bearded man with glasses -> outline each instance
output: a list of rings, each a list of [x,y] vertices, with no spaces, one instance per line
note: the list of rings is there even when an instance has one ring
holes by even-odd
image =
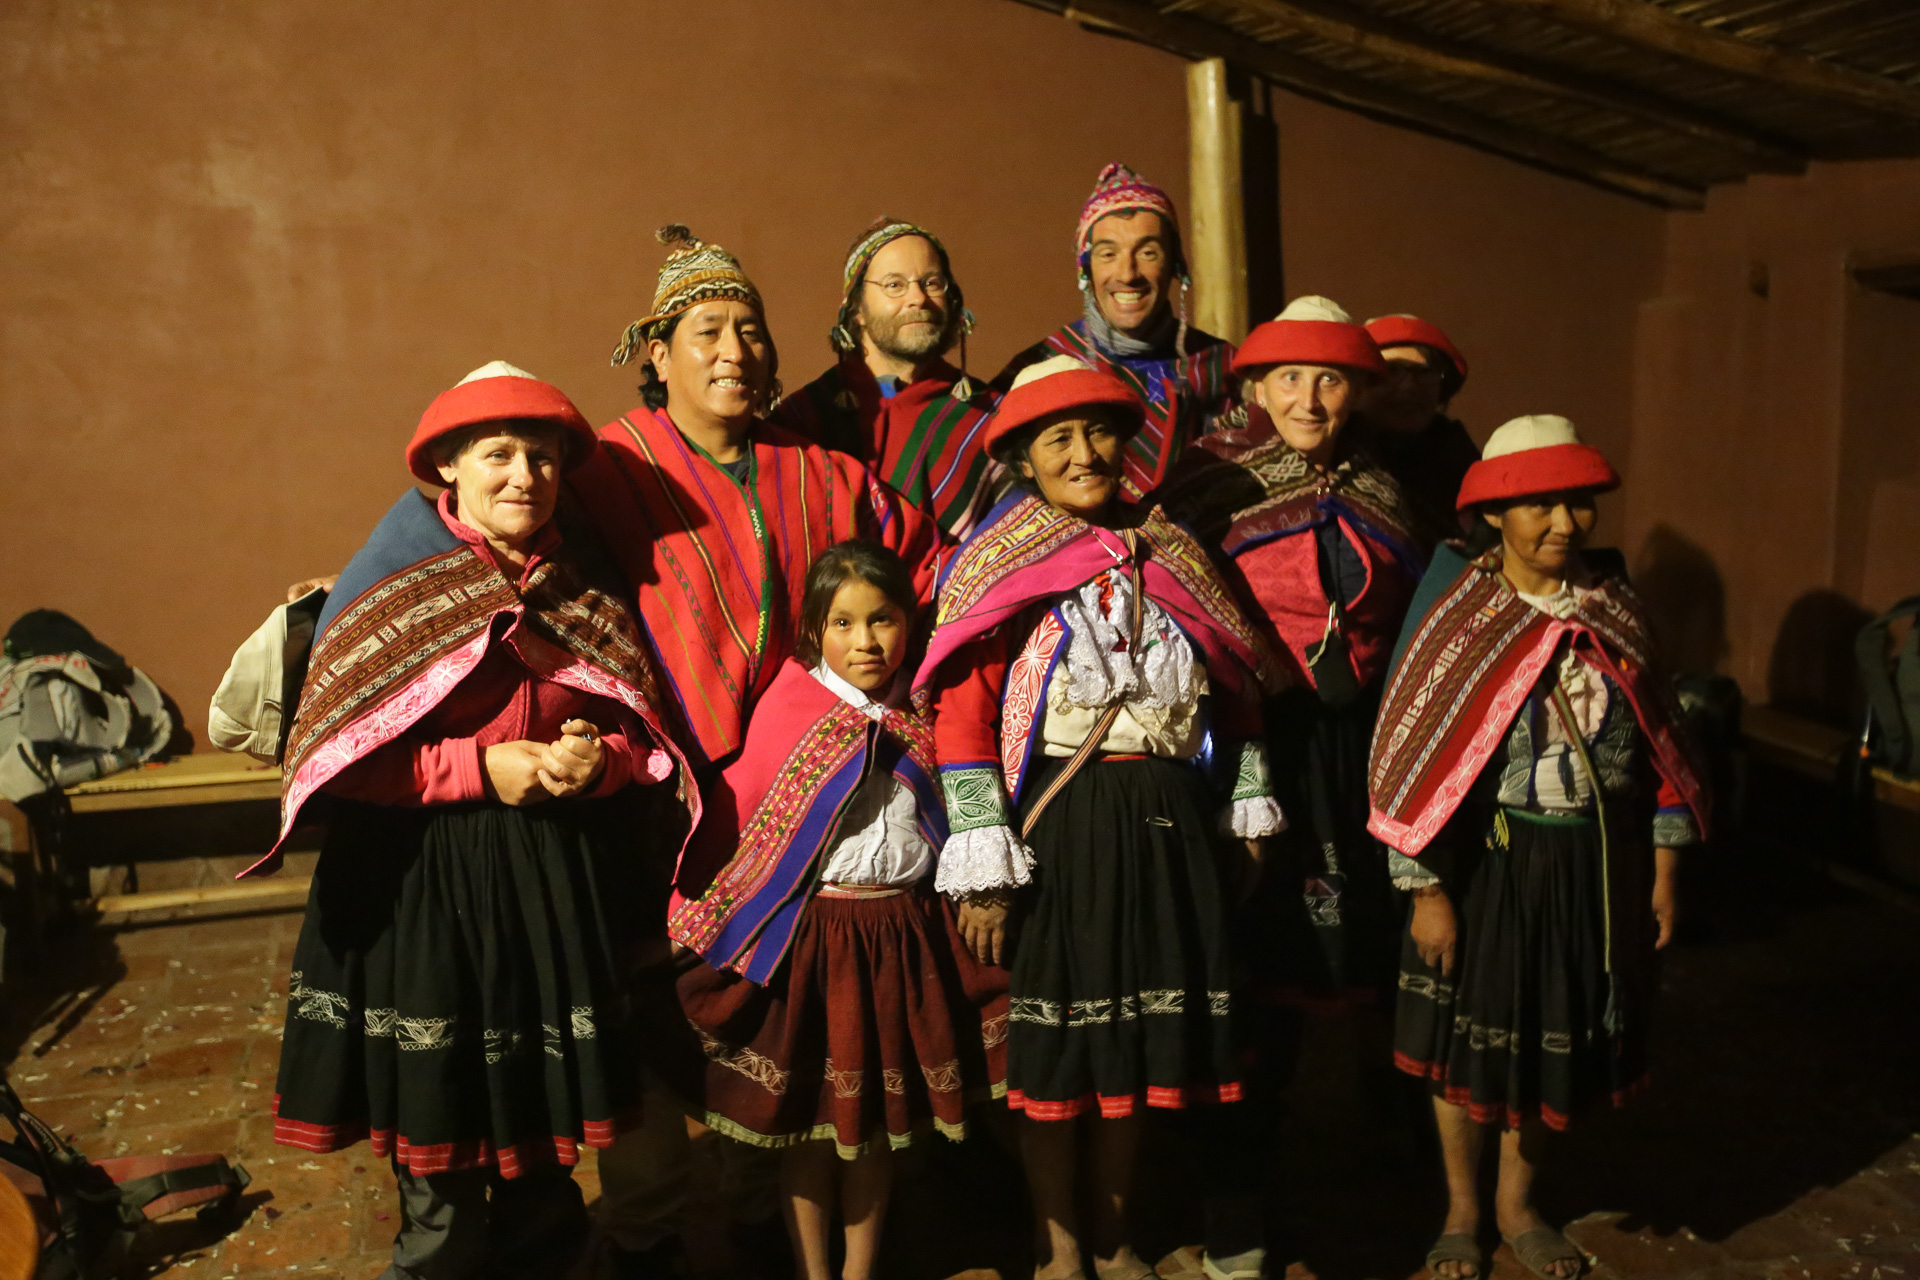
[[[823,446],[855,457],[958,540],[966,536],[997,490],[1002,470],[982,448],[983,424],[995,402],[989,390],[965,376],[965,340],[973,324],[943,245],[931,232],[902,220],[882,217],[861,232],[851,246],[844,268],[842,303],[829,340],[839,358],[823,374],[779,403],[769,419]],[[944,358],[957,344],[962,352],[960,369]]]

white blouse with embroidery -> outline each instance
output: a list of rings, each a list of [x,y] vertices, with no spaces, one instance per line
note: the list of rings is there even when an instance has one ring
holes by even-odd
[[[890,772],[873,772],[861,783],[847,803],[833,844],[822,858],[821,880],[825,883],[871,886],[904,886],[917,882],[933,867],[936,851],[918,827],[918,801],[912,790]],[[813,677],[843,700],[874,720],[881,720],[886,700],[876,701],[822,664],[812,670]],[[904,687],[905,681],[896,676],[894,688]]]

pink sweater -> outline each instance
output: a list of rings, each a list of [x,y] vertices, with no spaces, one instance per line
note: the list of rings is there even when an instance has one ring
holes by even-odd
[[[487,746],[517,740],[556,742],[563,722],[584,719],[600,732],[606,764],[590,795],[611,795],[634,778],[632,743],[645,738],[630,712],[616,702],[541,679],[520,660],[511,639],[494,641],[479,664],[436,706],[398,738],[346,768],[324,787],[329,792],[373,803],[398,806],[459,803],[494,798],[483,761]],[[451,490],[437,504],[448,529],[514,577],[514,568],[495,555],[482,536],[455,518]],[[561,538],[551,522],[536,536],[519,582],[558,547]]]

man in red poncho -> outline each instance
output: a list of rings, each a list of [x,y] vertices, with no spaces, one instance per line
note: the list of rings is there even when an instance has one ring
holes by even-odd
[[[675,224],[658,232],[668,249],[650,314],[629,327],[613,356],[616,365],[644,355],[642,406],[601,429],[597,451],[573,480],[637,596],[639,613],[662,675],[666,717],[703,782],[738,752],[753,707],[792,651],[807,569],[826,547],[850,537],[871,538],[898,552],[914,570],[916,591],[930,598],[942,539],[938,526],[854,459],[818,446],[760,416],[777,396],[777,355],[759,293],[732,255]],[[646,1274],[677,1250],[691,1162],[679,1113],[650,1095],[645,1127],[624,1137],[602,1157],[603,1219],[623,1273]],[[772,1212],[770,1172],[756,1169],[745,1181],[767,1183],[761,1214]],[[754,1230],[774,1248],[783,1233],[775,1221]],[[664,958],[665,892],[658,917]]]

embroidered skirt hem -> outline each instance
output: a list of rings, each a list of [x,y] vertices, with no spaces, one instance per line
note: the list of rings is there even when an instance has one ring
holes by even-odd
[[[638,891],[632,817],[625,798],[513,806],[482,804],[406,809],[336,803],[295,952],[275,1104],[275,1141],[310,1151],[337,1150],[363,1140],[416,1175],[492,1165],[511,1178],[531,1162],[573,1164],[581,1146],[605,1146],[635,1118],[639,1101],[634,1037],[617,963]]]
[[[1008,1053],[1009,1104],[1035,1119],[1064,1119],[1094,1111],[1116,1118],[1139,1109],[1238,1100],[1241,1086],[1239,1058],[1233,1047],[1227,895],[1213,818],[1216,807],[1195,764],[1152,757],[1094,760],[1077,773],[1043,811],[1028,842],[1037,860],[1014,942]],[[1025,785],[1028,798],[1042,793],[1061,762],[1048,760]]]
[[[1542,823],[1505,810],[1491,821],[1483,807],[1461,820],[1485,824],[1485,838],[1470,856],[1456,858],[1455,880],[1447,885],[1457,919],[1454,970],[1446,976],[1420,959],[1409,930],[1404,943],[1396,1011],[1395,1060],[1400,1069],[1427,1081],[1432,1094],[1467,1109],[1476,1122],[1516,1127],[1534,1117],[1559,1130],[1595,1105],[1623,1105],[1646,1085],[1647,1027],[1652,968],[1649,852],[1643,844],[1623,843],[1611,849],[1612,974],[1608,973],[1607,910],[1599,826],[1592,821]]]
[[[924,883],[911,893],[872,898],[815,897],[805,905],[784,963],[765,986],[703,964],[687,971],[677,982],[681,1007],[699,1043],[702,1064],[680,1088],[708,1126],[755,1146],[776,1147],[829,1138],[849,1160],[881,1142],[901,1148],[935,1131],[956,1139],[966,1136],[966,1107],[1005,1092],[1006,972],[977,963],[960,937],[950,905]]]

